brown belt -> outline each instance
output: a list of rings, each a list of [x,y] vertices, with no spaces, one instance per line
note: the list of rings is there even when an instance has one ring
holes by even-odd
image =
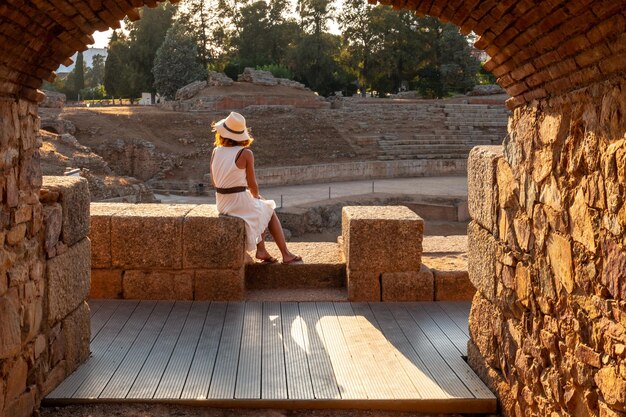
[[[240,187],[220,188],[216,188],[216,192],[222,194],[232,194],[241,192],[245,192],[248,188],[245,186],[238,186]]]

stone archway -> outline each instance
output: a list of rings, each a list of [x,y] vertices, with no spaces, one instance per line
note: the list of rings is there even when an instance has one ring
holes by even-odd
[[[381,0],[386,4],[434,16],[480,35],[476,45],[492,56],[486,65],[512,97],[507,103],[514,111],[504,149],[476,149],[469,158],[470,206],[474,221],[470,227],[470,276],[478,289],[471,315],[470,363],[498,394],[505,415],[539,414],[620,415],[626,412],[626,141],[626,5],[623,1],[557,0],[542,1],[520,0]],[[37,90],[44,80],[53,80],[55,68],[92,42],[92,32],[118,26],[121,18],[139,19],[136,7],[157,5],[157,0],[8,0],[0,6],[0,180],[2,191],[2,272],[0,279],[0,415],[28,415],[51,385],[74,365],[50,369],[58,335],[46,313],[50,295],[44,274],[42,208],[37,194],[41,184],[36,135],[38,125],[37,104],[44,96]],[[85,353],[73,353],[74,361]]]

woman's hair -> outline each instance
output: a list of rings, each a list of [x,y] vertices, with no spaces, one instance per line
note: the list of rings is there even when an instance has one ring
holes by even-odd
[[[217,146],[227,146],[225,147],[241,146],[245,148],[249,147],[253,143],[254,139],[250,136],[249,140],[241,141],[237,141],[227,138],[223,137],[217,132],[215,132],[215,140],[214,145]]]

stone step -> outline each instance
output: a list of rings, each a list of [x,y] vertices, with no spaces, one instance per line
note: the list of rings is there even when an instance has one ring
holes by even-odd
[[[252,301],[290,302],[337,302],[348,301],[348,297],[346,288],[324,288],[302,289],[268,289],[248,290],[246,293],[246,301]]]
[[[443,160],[466,160],[468,156],[468,153],[464,154],[430,154],[432,155],[424,154],[420,154],[416,155],[414,154],[392,155],[378,155],[377,160],[385,161],[396,160],[428,160],[432,159]]]
[[[468,146],[464,147],[443,147],[435,149],[436,148],[422,147],[414,147],[410,148],[406,147],[401,147],[390,149],[385,150],[384,154],[389,155],[399,155],[403,154],[416,155],[434,155],[432,154],[440,155],[445,154],[464,155],[468,154],[471,150],[473,146]]]
[[[338,244],[333,242],[290,242],[289,249],[293,252],[303,257],[303,262],[298,264],[284,265],[279,262],[274,264],[267,264],[255,263],[252,258],[254,253],[249,254],[249,259],[245,269],[246,290],[295,289],[306,289],[341,288],[345,287],[346,277],[346,265],[342,257],[341,250]],[[269,241],[266,245],[269,253],[280,259],[280,252],[275,243]]]

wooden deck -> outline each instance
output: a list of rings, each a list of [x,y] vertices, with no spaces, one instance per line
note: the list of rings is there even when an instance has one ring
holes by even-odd
[[[491,413],[496,411],[496,398],[465,363],[469,303],[447,302],[405,303],[342,303],[320,302],[290,303],[268,302],[199,302],[91,300],[92,357],[43,400],[48,405],[93,402],[161,402],[226,407],[317,408],[341,408],[407,410],[425,412]]]

